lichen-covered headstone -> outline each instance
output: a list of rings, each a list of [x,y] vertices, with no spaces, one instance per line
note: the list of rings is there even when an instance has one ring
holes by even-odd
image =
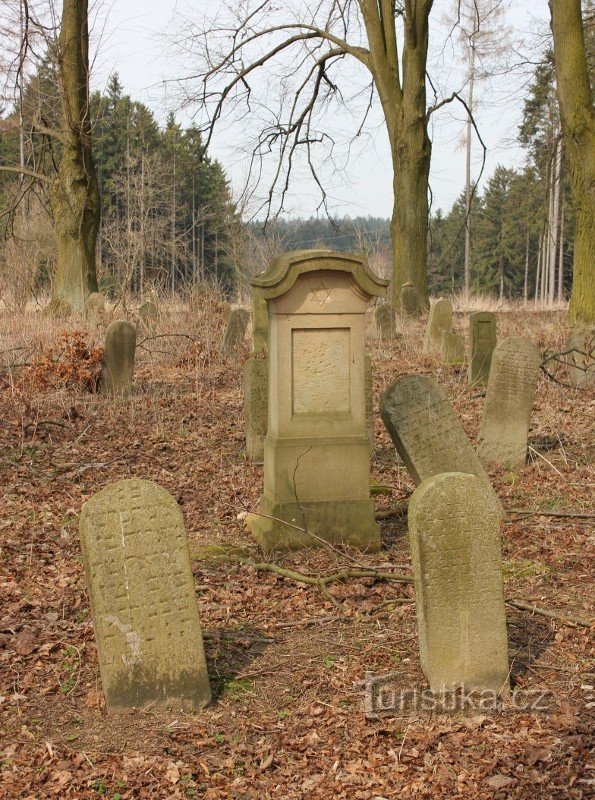
[[[141,323],[148,331],[153,331],[158,323],[159,315],[159,309],[155,302],[148,300],[141,304],[138,310],[138,316]]]
[[[421,313],[421,305],[418,291],[412,282],[406,282],[401,289],[401,306],[404,317],[418,317]]]
[[[269,366],[268,359],[258,359],[254,358],[246,361],[243,368],[243,407],[245,423],[246,447],[248,458],[255,463],[263,463],[264,457],[264,442],[267,431],[268,403],[268,378]]]
[[[252,298],[252,320],[253,352],[256,354],[268,354],[268,312],[267,301],[253,293]]]
[[[477,312],[470,315],[468,383],[473,386],[485,386],[488,380],[493,352],[497,342],[497,334],[496,315],[491,312]]]
[[[567,343],[566,350],[571,351],[567,357],[570,383],[577,388],[587,388],[595,385],[595,328],[585,330],[576,331],[570,336]]]
[[[238,352],[241,348],[245,337],[247,326],[250,320],[250,313],[244,309],[239,308],[231,311],[225,331],[222,349],[224,353],[231,355]]]
[[[96,323],[101,322],[106,311],[105,304],[105,298],[100,292],[93,292],[88,296],[86,306],[87,319],[92,323]]]
[[[413,571],[421,665],[433,692],[438,693],[446,689],[489,690],[502,695],[508,694],[509,682],[508,652],[503,587],[500,534],[499,529],[500,513],[486,485],[470,474],[448,473],[425,479],[415,491],[409,503],[408,521]]]
[[[387,303],[381,303],[376,306],[374,313],[375,327],[380,338],[385,340],[390,339],[394,339],[396,335],[395,314],[393,309]]]
[[[442,343],[441,352],[443,364],[460,364],[464,363],[465,357],[465,348],[463,336],[452,332],[443,332],[442,337]]]
[[[486,394],[478,448],[478,455],[484,464],[497,464],[508,469],[520,468],[525,464],[529,426],[540,366],[540,354],[535,345],[529,340],[522,337],[508,337],[500,342],[494,350]]]
[[[206,705],[211,697],[187,539],[182,513],[174,498],[163,488],[150,480],[129,479],[112,484],[93,496],[83,507],[80,518],[80,532],[83,556],[91,603],[103,690],[109,709],[158,705],[175,708],[196,708]]]
[[[432,378],[421,375],[403,375],[387,388],[381,398],[380,411],[382,419],[400,456],[416,484],[420,484],[425,479],[444,472],[459,472],[475,475],[490,491],[499,504],[487,474],[464,431],[461,423],[450,403]]]
[[[103,362],[100,383],[100,390],[102,394],[111,395],[128,395],[132,390],[132,386],[136,344],[136,327],[126,320],[118,320],[113,322],[107,327],[104,345]]]
[[[452,305],[449,299],[441,298],[432,303],[430,310],[424,340],[424,351],[441,346],[442,336],[443,332],[451,332],[452,328]]]
[[[268,301],[270,330],[268,419],[264,451],[264,489],[257,514],[247,516],[246,524],[264,551],[316,547],[327,541],[376,552],[380,546],[380,533],[370,492],[370,455],[366,416],[365,324],[368,301],[385,295],[387,281],[376,277],[362,258],[351,254],[321,250],[288,252],[275,258],[266,272],[251,278],[252,287]]]

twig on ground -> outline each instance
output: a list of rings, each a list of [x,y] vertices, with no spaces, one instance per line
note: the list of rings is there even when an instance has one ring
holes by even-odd
[[[560,621],[573,627],[580,626],[590,628],[595,626],[595,620],[590,621],[585,619],[572,616],[565,615],[545,609],[539,607],[519,600],[506,600],[507,605],[521,610],[525,610],[542,616]]]
[[[544,511],[528,509],[514,508],[505,509],[506,513],[520,514],[526,516],[539,516],[550,517],[567,518],[590,519],[595,519],[595,513],[587,513],[567,511],[560,512],[552,511]]]

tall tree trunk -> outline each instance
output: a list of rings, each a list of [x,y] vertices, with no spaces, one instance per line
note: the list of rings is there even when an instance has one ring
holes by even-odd
[[[475,65],[475,48],[473,42],[471,44],[469,60],[468,89],[467,105],[469,109],[466,130],[466,174],[465,197],[465,243],[464,266],[464,293],[467,298],[470,292],[471,258],[471,167],[472,145],[472,123],[471,114],[473,111],[473,100]]]
[[[580,0],[549,0],[554,47],[558,99],[559,99],[563,137],[570,168],[571,191],[575,222],[573,281],[569,313],[571,320],[595,324],[595,116],[587,68]]]
[[[555,298],[556,270],[558,239],[559,217],[560,190],[561,182],[562,144],[560,136],[558,136],[555,151],[555,162],[553,170],[552,199],[551,206],[550,229],[550,248],[548,270],[549,277],[548,292],[548,304],[553,306]]]
[[[562,303],[564,299],[563,284],[563,265],[564,243],[564,197],[562,197],[560,216],[559,256],[558,273],[558,279],[557,298],[558,302]]]
[[[542,246],[543,233],[539,236],[538,247],[538,253],[536,267],[535,291],[534,300],[536,306],[540,297],[541,277]]]
[[[504,256],[500,254],[499,265],[499,298],[502,302],[504,298]]]
[[[526,306],[528,299],[528,285],[529,263],[529,245],[530,241],[529,232],[527,229],[526,234],[525,264],[524,273],[524,278],[523,293],[524,303]]]
[[[100,219],[100,197],[96,173],[92,155],[89,105],[88,0],[64,0],[59,41],[59,77],[61,101],[62,154],[56,177],[52,183],[50,198],[55,227],[57,251],[57,266],[52,289],[51,309],[60,312],[83,311],[88,294],[97,290],[96,265],[96,243]]]

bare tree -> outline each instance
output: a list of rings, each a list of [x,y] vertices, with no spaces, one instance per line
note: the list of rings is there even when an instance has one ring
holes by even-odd
[[[394,303],[398,303],[403,282],[414,282],[423,303],[427,303],[426,269],[428,224],[428,185],[431,149],[427,126],[432,113],[459,95],[437,101],[429,109],[426,100],[426,70],[431,0],[320,0],[308,6],[303,2],[280,9],[272,0],[249,0],[227,24],[219,18],[209,30],[184,21],[188,34],[183,45],[194,59],[198,51],[201,67],[192,78],[199,81],[200,90],[189,94],[189,99],[207,109],[207,145],[225,110],[243,114],[259,110],[267,119],[249,156],[251,176],[262,177],[263,159],[274,153],[277,160],[266,202],[268,214],[276,199],[281,210],[301,151],[325,206],[327,198],[317,168],[315,152],[327,144],[327,159],[334,143],[320,122],[330,111],[333,101],[349,103],[339,86],[339,68],[346,58],[354,59],[367,77],[363,86],[350,101],[363,101],[363,116],[353,133],[361,136],[375,97],[379,99],[390,146],[393,177],[393,209],[391,228]],[[257,73],[276,70],[283,96],[277,111],[273,110],[270,84],[260,95]]]

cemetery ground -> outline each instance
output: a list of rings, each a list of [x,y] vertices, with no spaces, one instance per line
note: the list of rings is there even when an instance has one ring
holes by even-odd
[[[491,470],[493,482],[507,512],[502,530],[506,599],[539,607],[553,618],[506,603],[512,683],[528,697],[544,692],[546,711],[506,705],[500,712],[479,708],[445,714],[415,706],[369,720],[364,716],[364,674],[392,675],[393,685],[404,690],[425,686],[419,663],[412,584],[407,580],[384,580],[383,575],[411,576],[405,515],[384,515],[381,553],[370,555],[337,547],[265,557],[252,542],[242,523],[246,512],[256,511],[264,469],[245,460],[241,386],[242,362],[250,355],[221,356],[222,319],[215,301],[204,301],[201,309],[166,308],[155,332],[139,333],[134,389],[130,398],[106,398],[92,392],[101,353],[85,347],[102,342],[104,326],[51,322],[40,314],[0,318],[0,484],[0,798],[407,798],[588,798],[594,788],[595,650],[593,639],[593,521],[595,392],[567,388],[541,375],[531,422],[528,465],[516,474]],[[151,709],[106,715],[78,536],[78,518],[83,502],[110,482],[133,476],[156,480],[178,500],[185,516],[214,702],[196,715]],[[449,397],[474,444],[479,430],[484,390],[467,386],[465,366],[441,365],[438,353],[422,353],[423,321],[412,323],[392,342],[369,336],[375,399],[375,449],[372,466],[377,512],[404,509],[413,485],[379,418],[378,396],[399,373],[431,374]],[[562,351],[569,332],[562,313],[516,310],[498,313],[498,335],[527,335],[539,348]],[[353,577],[321,584],[315,578],[363,570],[378,571],[378,577]],[[467,335],[468,315],[455,315],[455,330]],[[552,361],[547,367],[564,384],[566,370]]]

